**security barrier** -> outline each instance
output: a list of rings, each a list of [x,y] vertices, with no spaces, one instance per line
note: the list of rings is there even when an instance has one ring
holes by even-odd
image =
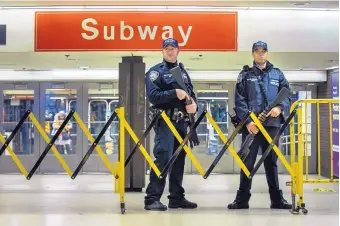
[[[116,116],[124,117],[124,108],[118,108],[110,117],[96,139],[92,137],[88,129],[77,113],[72,108],[54,136],[50,139],[31,111],[26,111],[24,115],[14,129],[10,136],[5,140],[2,134],[0,134],[0,140],[3,144],[0,150],[0,157],[6,149],[13,160],[27,180],[30,180],[50,150],[51,150],[67,174],[74,180],[94,150],[95,149],[102,160],[115,179],[115,192],[120,194],[121,212],[125,213],[124,192],[124,182],[125,178],[124,171],[124,124],[120,123],[120,147],[119,160],[112,166],[109,159],[104,153],[98,143]],[[70,169],[70,168],[65,161],[54,145],[54,143],[72,117],[73,117],[92,144],[73,174]],[[47,144],[46,147],[29,173],[23,165],[12,149],[9,145],[16,134],[27,118],[29,118]]]
[[[151,167],[159,178],[160,174],[160,171],[157,166],[156,166],[148,153],[136,135],[129,124],[127,122],[124,116],[124,114],[122,115],[118,115],[120,121],[120,125],[122,125],[124,129],[126,129],[129,134],[133,140],[136,144],[136,146],[129,156],[128,157],[127,162],[126,160],[123,166],[124,168],[127,166],[131,159],[134,153],[136,152],[137,148],[139,148],[147,162],[149,163]],[[150,131],[152,127],[150,126],[149,125],[149,129],[143,134],[147,134],[148,133],[147,131]],[[121,142],[125,142],[125,139],[121,141]],[[121,131],[119,131],[124,133],[125,130]],[[125,135],[120,133],[120,134],[121,135],[119,136]],[[146,135],[145,136],[143,135],[144,139]],[[120,137],[120,139],[121,140],[122,138]],[[120,149],[122,148],[121,146]]]
[[[294,118],[290,126],[290,148],[291,164],[295,172],[296,178],[292,177],[292,181],[286,182],[287,185],[292,187],[292,192],[293,206],[292,213],[298,213],[301,209],[304,214],[308,212],[305,206],[303,195],[303,184],[308,183],[327,183],[325,184],[334,183],[339,183],[339,180],[333,178],[333,172],[332,129],[332,104],[336,104],[340,102],[335,99],[305,99],[296,101],[292,105],[290,111],[295,111],[297,108],[297,131],[295,129],[295,125]],[[317,138],[318,143],[317,147],[318,171],[318,179],[309,179],[308,164],[308,129],[307,116],[308,104],[317,104]],[[321,179],[321,161],[320,138],[320,104],[328,104],[329,114],[330,134],[330,179]],[[295,139],[296,131],[297,133],[297,143],[298,145],[297,162],[295,158],[296,153],[295,146]],[[304,119],[303,123],[302,116],[302,111],[303,107],[305,112]],[[305,156],[305,178],[304,175],[304,165],[303,156]],[[295,198],[297,194],[299,199],[295,204]],[[303,126],[305,126],[305,133],[303,133]]]
[[[164,168],[161,172],[158,168],[153,162],[148,154],[135,135],[132,130],[126,122],[127,129],[130,134],[137,145],[135,147],[125,162],[125,167],[129,162],[138,146],[142,152],[142,153],[154,171],[157,176],[161,179],[167,174],[172,165],[175,161],[180,153],[183,149],[191,160],[201,176],[207,179],[209,175],[205,173],[202,167],[193,154],[190,149],[187,145],[187,143],[191,134],[192,130],[196,128],[205,116],[213,126],[216,131],[217,131],[219,136],[225,144],[223,148],[224,153],[229,147],[229,150],[247,176],[249,176],[250,172],[239,157],[234,149],[231,145],[231,143],[237,134],[238,130],[235,131],[229,140],[224,136],[221,130],[210,114],[206,111],[203,111],[194,125],[184,139],[180,135],[169,118],[164,111],[160,110],[156,114],[151,123],[143,135],[143,139],[149,133],[152,127],[155,122],[154,119],[160,116],[165,122],[179,143],[180,144]],[[210,167],[210,173],[214,167],[214,166]],[[253,112],[249,114],[252,115],[256,118]],[[212,164],[217,164],[218,160]],[[241,124],[239,130],[242,126]]]
[[[124,117],[124,108],[122,107],[117,110],[120,126],[120,160],[115,165],[115,172],[119,172],[114,176],[119,183],[115,183],[115,191],[121,193],[121,205],[122,213],[125,213],[124,196],[124,178],[120,178],[124,175],[124,168],[127,166],[138,149],[141,151],[144,157],[154,171],[157,176],[161,179],[166,175],[181,151],[184,150],[187,154],[200,174],[206,180],[227,149],[232,155],[237,163],[249,179],[252,179],[258,169],[271,150],[272,148],[276,153],[287,169],[290,174],[295,178],[297,178],[293,170],[278,148],[275,144],[284,130],[289,124],[290,120],[294,117],[296,111],[293,111],[287,119],[276,136],[272,139],[262,125],[253,112],[249,112],[232,134],[229,139],[226,138],[217,124],[210,114],[206,111],[203,111],[189,132],[186,137],[182,138],[165,112],[161,110],[157,112],[143,134],[142,139],[145,139],[158,119],[161,117],[172,132],[180,144],[162,171],[159,170],[152,160],[150,156],[130,126],[126,121]],[[264,155],[252,172],[250,172],[244,164],[240,157],[231,144],[244,124],[249,115],[261,132],[270,144]],[[207,172],[205,172],[200,164],[192,153],[190,149],[187,145],[190,136],[193,129],[195,129],[205,116],[217,132],[219,136],[224,143],[223,147],[209,168]],[[123,165],[124,157],[125,128],[136,144]]]
[[[156,123],[160,116],[160,112],[157,112],[152,119],[151,123],[149,125],[146,130],[143,134],[142,140],[144,140],[149,133],[153,127],[155,123]],[[138,142],[133,149],[130,154],[127,158],[124,165],[126,167],[129,163],[131,160],[133,156],[134,155],[141,144],[142,143]]]
[[[185,151],[202,177],[207,179],[226,151],[228,150],[247,177],[251,180],[272,149],[275,152],[291,176],[291,181],[286,184],[291,186],[292,201],[293,207],[291,212],[295,214],[302,210],[303,214],[307,214],[303,200],[303,183],[339,183],[339,180],[333,179],[333,172],[331,167],[331,177],[328,181],[320,179],[320,158],[318,158],[319,162],[318,179],[308,179],[308,167],[306,169],[306,179],[303,178],[303,152],[302,113],[301,104],[307,106],[307,103],[316,103],[319,111],[319,104],[329,104],[331,110],[331,103],[339,103],[335,100],[317,100],[300,100],[294,103],[291,108],[290,114],[274,138],[271,138],[259,120],[253,112],[249,112],[237,127],[228,139],[224,135],[219,127],[212,117],[207,111],[203,111],[186,136],[182,138],[167,115],[163,110],[156,113],[143,135],[143,141],[159,118],[163,119],[180,144],[162,171],[159,170],[125,118],[125,112],[124,107],[117,107],[114,112],[106,123],[96,139],[92,137],[88,129],[75,111],[71,110],[54,136],[50,139],[31,111],[27,111],[17,125],[6,141],[0,133],[0,141],[4,144],[0,149],[0,157],[6,149],[26,179],[30,180],[41,163],[50,150],[52,151],[68,175],[74,180],[94,150],[96,150],[104,163],[114,177],[114,191],[120,195],[120,203],[121,213],[125,214],[125,168],[128,164],[138,149],[142,152],[143,156],[160,179],[166,175],[181,151]],[[76,121],[84,133],[92,143],[92,144],[74,172],[72,173],[69,167],[55,147],[54,143],[68,122],[73,116]],[[193,130],[197,127],[205,116],[217,132],[224,145],[207,171],[206,173],[200,164],[192,153],[187,143]],[[243,126],[248,116],[252,119],[270,145],[268,147],[263,154],[260,160],[250,173],[240,157],[231,144]],[[25,168],[9,145],[11,141],[24,122],[28,117],[37,129],[47,144],[42,154],[29,173]],[[99,141],[116,116],[119,120],[119,160],[112,165],[107,157],[98,145]],[[280,136],[290,123],[291,143],[291,163],[290,165],[276,145]],[[125,131],[127,131],[136,145],[125,161]],[[298,119],[297,121],[298,135],[298,161],[295,160],[294,116],[297,114]],[[296,205],[295,201],[296,195],[300,196]],[[318,156],[320,156],[320,145],[318,145]],[[318,138],[320,139],[319,125],[318,127]],[[331,166],[334,162],[331,156]],[[308,160],[306,157],[306,165],[308,165]]]
[[[292,179],[292,200],[293,206],[291,212],[295,214],[300,211],[295,206],[295,195],[298,190],[301,194],[301,177],[298,170],[302,165],[298,163],[289,164],[275,143],[277,142],[280,136],[294,118],[295,114],[299,112],[299,110],[292,108],[290,114],[281,127],[278,133],[272,139],[259,120],[253,112],[249,112],[249,115],[269,144],[268,148],[265,151],[260,160],[250,173],[247,167],[246,167],[238,154],[231,145],[232,142],[241,128],[244,124],[247,117],[244,118],[240,124],[234,131],[228,140],[223,134],[210,114],[206,111],[203,112],[195,123],[195,128],[205,115],[216,131],[221,139],[224,143],[223,147],[206,173],[205,173],[201,166],[185,143],[189,140],[187,135],[183,140],[164,111],[161,112],[161,116],[168,126],[180,144],[172,157],[167,164],[165,171],[163,170],[161,174],[155,171],[157,176],[160,178],[165,175],[183,148],[200,174],[206,180],[227,149],[229,150],[235,160],[247,177],[251,180],[271,150],[273,150],[285,167]],[[301,207],[303,213],[307,215],[307,210]]]
[[[149,159],[149,155],[144,153],[144,149],[142,145],[140,145],[137,137],[135,141],[137,145],[134,149],[135,150],[137,146],[141,147],[142,152],[146,159],[154,170],[156,174],[160,179],[164,177],[168,172],[172,165],[175,161],[179,154],[183,149],[191,160],[198,171],[203,178],[207,179],[210,174],[225,152],[228,149],[231,154],[245,174],[249,179],[253,179],[252,178],[272,148],[273,148],[279,158],[283,163],[290,174],[294,175],[293,170],[287,161],[278,148],[275,144],[284,130],[289,124],[290,121],[294,116],[296,112],[294,110],[287,119],[281,128],[278,134],[272,139],[264,128],[261,123],[253,112],[249,112],[247,116],[243,119],[239,126],[233,132],[229,139],[226,138],[217,124],[212,117],[207,111],[203,111],[201,115],[198,118],[193,127],[189,132],[184,139],[181,137],[171,121],[164,111],[159,110],[161,111],[154,117],[159,117],[158,115],[159,113],[161,117],[165,122],[176,138],[180,144],[162,171],[162,173]],[[256,125],[257,125],[261,132],[270,144],[264,155],[261,160],[251,173],[244,164],[240,157],[231,144],[234,139],[240,130],[243,126],[249,115]],[[195,129],[205,116],[217,132],[219,136],[224,143],[223,147],[211,165],[206,173],[204,171],[202,167],[195,157],[192,153],[190,149],[187,145],[188,140],[191,134],[192,129]],[[154,119],[143,135],[143,139],[151,129],[151,128],[154,123]],[[125,167],[132,157],[134,152],[132,152],[125,163]],[[128,132],[131,134],[132,130]]]
[[[9,137],[5,141],[3,136],[0,134],[0,140],[4,143],[0,150],[0,155],[2,155],[6,148],[8,150],[12,158],[21,171],[24,176],[29,180],[30,180],[50,150],[52,149],[52,151],[63,168],[68,175],[74,180],[79,171],[82,166],[89,156],[88,154],[86,155],[80,164],[80,168],[79,166],[73,175],[70,168],[65,161],[62,156],[57,150],[54,145],[54,143],[61,133],[71,118],[73,117],[80,126],[82,130],[88,138],[93,144],[87,153],[92,153],[93,149],[95,148],[102,160],[113,175],[114,171],[112,166],[108,158],[104,153],[98,144],[91,135],[86,127],[84,123],[77,114],[72,108],[69,113],[50,141],[48,136],[32,112],[28,110],[21,119]],[[33,124],[38,130],[39,133],[45,141],[48,144],[29,173],[27,171],[10,147],[9,144],[24,122],[29,117]],[[107,128],[106,126],[102,131],[100,135],[97,139],[99,141],[102,136]],[[114,112],[106,125],[110,124],[115,116]]]

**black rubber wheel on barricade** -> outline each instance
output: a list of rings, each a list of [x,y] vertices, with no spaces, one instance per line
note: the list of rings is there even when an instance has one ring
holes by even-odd
[[[300,208],[298,205],[294,210],[294,208],[290,210],[289,211],[294,215],[298,215],[300,210]]]
[[[125,203],[121,203],[121,214],[125,214],[126,209],[125,208]]]

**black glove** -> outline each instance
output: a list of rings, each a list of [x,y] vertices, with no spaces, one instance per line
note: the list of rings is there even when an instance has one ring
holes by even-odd
[[[189,139],[190,143],[190,147],[193,148],[194,146],[198,146],[200,144],[199,139],[195,128],[192,132],[192,133]]]

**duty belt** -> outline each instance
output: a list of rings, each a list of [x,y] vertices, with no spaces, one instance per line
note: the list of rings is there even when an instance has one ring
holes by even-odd
[[[169,109],[165,110],[165,113],[169,116],[170,120],[175,121],[178,123],[179,122],[188,122],[190,120],[189,115],[189,114],[177,108],[172,108],[174,109]]]

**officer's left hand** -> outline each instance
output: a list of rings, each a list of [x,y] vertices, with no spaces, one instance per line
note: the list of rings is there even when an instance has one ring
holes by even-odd
[[[266,117],[270,116],[274,117],[274,118],[279,116],[281,113],[281,108],[279,107],[276,107],[272,108],[272,109],[266,116]]]
[[[197,108],[197,106],[194,100],[191,98],[191,100],[192,104],[188,105],[186,105],[186,111],[189,113],[195,113]]]

